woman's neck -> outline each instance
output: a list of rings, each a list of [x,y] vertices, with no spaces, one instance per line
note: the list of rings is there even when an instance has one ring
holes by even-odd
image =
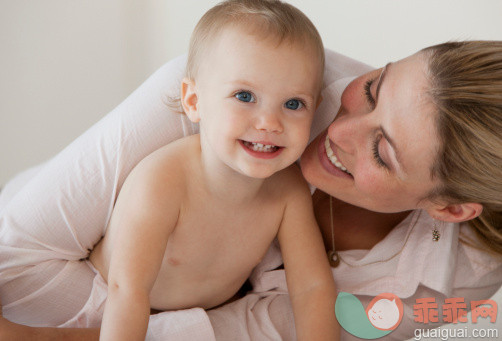
[[[380,213],[371,211],[346,203],[333,197],[333,224],[335,247],[337,251],[353,249],[370,249],[383,239],[391,230],[409,215],[410,211],[395,213]],[[332,245],[330,206],[329,195],[319,190],[315,190],[313,197],[314,207],[316,218],[322,233],[326,249],[331,251]]]

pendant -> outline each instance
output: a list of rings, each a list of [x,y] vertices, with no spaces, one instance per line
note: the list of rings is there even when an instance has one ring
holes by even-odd
[[[337,252],[334,250],[330,250],[328,254],[328,259],[331,266],[332,267],[336,267],[339,265],[340,261],[340,259]]]
[[[434,229],[432,233],[432,240],[436,242],[439,241],[441,235],[440,234],[438,230],[434,227]]]

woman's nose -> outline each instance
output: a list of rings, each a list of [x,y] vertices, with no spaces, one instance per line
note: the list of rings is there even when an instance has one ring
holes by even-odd
[[[347,114],[340,112],[335,120],[331,124],[328,129],[328,135],[331,141],[332,141],[342,150],[347,153],[354,153],[357,147],[364,145],[364,136],[366,136],[369,128],[369,124],[363,115],[353,114]]]
[[[281,113],[277,110],[272,109],[268,108],[265,108],[258,113],[257,114],[255,120],[255,128],[258,130],[267,132],[282,133],[283,131],[283,125],[281,119]]]

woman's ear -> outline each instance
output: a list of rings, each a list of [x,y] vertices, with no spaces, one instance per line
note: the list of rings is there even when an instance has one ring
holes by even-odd
[[[453,204],[445,206],[439,205],[433,205],[433,207],[426,209],[429,214],[435,219],[450,222],[461,222],[470,220],[475,218],[479,216],[482,212],[483,208],[481,204],[477,203],[464,203],[460,204]]]
[[[198,99],[195,86],[195,82],[193,80],[186,78],[182,79],[181,92],[181,103],[185,112],[188,117],[192,122],[196,123],[200,121],[200,116],[198,110]]]

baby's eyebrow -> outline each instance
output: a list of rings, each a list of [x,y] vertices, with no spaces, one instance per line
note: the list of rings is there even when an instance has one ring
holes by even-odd
[[[255,87],[253,86],[255,85],[247,80],[236,79],[238,80],[232,80],[228,82],[228,84],[233,85],[249,87]]]
[[[297,93],[296,93],[298,97],[301,97],[307,99],[309,101],[313,102],[315,97],[315,95],[311,94],[303,93],[299,92]]]

